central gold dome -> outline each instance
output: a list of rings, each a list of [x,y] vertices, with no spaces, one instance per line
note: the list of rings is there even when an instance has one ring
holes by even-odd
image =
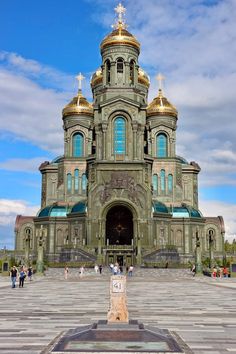
[[[135,47],[139,52],[140,48],[140,44],[136,38],[129,32],[124,28],[120,28],[113,30],[110,34],[105,37],[101,43],[100,47],[101,49],[102,50],[107,47],[113,45],[129,45]]]

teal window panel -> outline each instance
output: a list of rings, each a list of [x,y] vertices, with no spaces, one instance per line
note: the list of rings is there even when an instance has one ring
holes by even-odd
[[[170,174],[168,176],[168,192],[171,193],[173,192],[173,176],[174,175]]]
[[[126,123],[124,118],[120,117],[119,117],[115,119],[114,124],[114,153],[117,154],[125,154],[126,152]]]
[[[165,183],[165,170],[162,169],[160,173],[160,181],[161,191],[164,192],[166,188]]]
[[[156,195],[158,191],[158,176],[159,175],[155,174],[153,176],[153,190]]]
[[[80,157],[84,156],[84,138],[82,134],[81,133],[77,133],[73,135],[73,157]]]
[[[71,193],[72,189],[72,177],[71,173],[68,173],[67,176],[67,192]]]
[[[158,134],[156,140],[156,149],[157,157],[163,157],[161,158],[167,157],[167,138],[165,134]]]
[[[82,177],[82,191],[85,192],[87,188],[87,179],[86,174],[83,174]]]
[[[77,169],[75,169],[74,174],[74,188],[75,192],[78,192],[79,190],[79,170]]]

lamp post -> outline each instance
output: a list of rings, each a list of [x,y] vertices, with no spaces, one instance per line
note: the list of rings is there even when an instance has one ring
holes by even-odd
[[[214,256],[214,252],[213,248],[214,242],[213,230],[209,230],[208,234],[209,240],[209,267],[212,268],[213,266]]]
[[[42,275],[44,272],[44,263],[43,259],[44,251],[44,246],[46,238],[46,230],[43,229],[43,225],[41,225],[36,236],[37,236],[37,250],[38,250],[36,267],[37,273],[37,274]]]
[[[196,231],[196,235],[194,236],[196,236],[195,243],[196,241],[195,248],[195,260],[196,270],[196,274],[201,275],[202,273],[202,268],[201,251],[201,245],[200,238],[198,234],[198,231]]]
[[[24,239],[25,243],[25,249],[24,262],[27,267],[29,266],[29,259],[30,243],[31,239],[30,234],[26,234]]]

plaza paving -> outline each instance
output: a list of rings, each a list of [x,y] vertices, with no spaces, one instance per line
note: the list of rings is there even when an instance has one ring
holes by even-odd
[[[168,329],[177,333],[196,354],[203,354],[236,353],[236,279],[219,279],[215,280],[207,277],[193,277],[188,270],[157,269],[135,269],[134,276],[127,281],[127,291],[129,315],[130,319],[136,319],[145,324]],[[70,270],[68,280],[64,280],[63,270],[56,270],[50,269],[45,276],[36,278],[31,282],[27,281],[24,288],[11,289],[9,279],[0,277],[0,292],[1,296],[0,309],[0,353],[9,354],[37,354],[42,352],[57,335],[71,328],[105,319],[107,314],[109,299],[109,270],[105,269],[103,275],[95,274],[93,270],[86,271],[84,277],[80,279],[78,270]]]

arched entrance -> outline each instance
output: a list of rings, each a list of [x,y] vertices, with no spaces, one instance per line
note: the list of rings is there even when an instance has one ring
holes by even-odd
[[[106,219],[106,234],[107,244],[112,245],[131,245],[133,237],[133,216],[131,211],[125,206],[118,205],[113,207],[108,211]]]

